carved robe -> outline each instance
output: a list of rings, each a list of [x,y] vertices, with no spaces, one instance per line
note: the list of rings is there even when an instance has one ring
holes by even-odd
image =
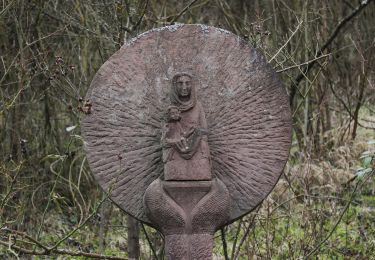
[[[179,99],[176,89],[172,88],[171,98],[172,104],[178,107],[181,113],[181,118],[179,122],[168,123],[165,135],[165,143],[167,143],[171,146],[163,153],[164,167],[164,180],[209,180],[212,178],[211,171],[211,166],[209,148],[206,136],[201,133],[207,130],[207,125],[204,112],[201,103],[196,99],[194,86],[191,91],[190,99],[184,102]],[[174,144],[172,140],[180,140],[185,137],[187,146],[185,150],[181,149]]]

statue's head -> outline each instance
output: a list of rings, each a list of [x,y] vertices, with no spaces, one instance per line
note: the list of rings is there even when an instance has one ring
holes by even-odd
[[[181,117],[179,109],[177,106],[169,106],[167,111],[168,121],[176,121],[180,120]]]
[[[190,96],[192,87],[192,77],[188,74],[177,74],[174,78],[174,83],[179,97],[186,98]]]
[[[178,107],[180,111],[185,111],[195,106],[196,101],[195,92],[194,80],[192,75],[188,73],[182,72],[184,73],[178,73],[173,76],[172,80],[171,99],[173,105],[178,106]]]

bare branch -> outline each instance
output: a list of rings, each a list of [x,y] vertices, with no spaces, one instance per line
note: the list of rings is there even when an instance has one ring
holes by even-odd
[[[293,31],[291,35],[288,39],[275,54],[272,58],[268,61],[269,63],[273,61],[278,55],[286,46],[288,44],[295,34],[299,29],[303,21],[300,21],[295,30]]]
[[[22,254],[33,255],[45,256],[58,255],[80,256],[81,256],[100,259],[121,260],[127,260],[127,258],[112,256],[98,254],[80,251],[73,251],[62,249],[55,249],[50,251],[48,250],[43,250],[39,251],[35,250],[30,250],[16,245],[11,243],[0,240],[0,245],[2,245],[10,248]]]
[[[307,256],[304,257],[304,259],[309,259],[309,257],[315,254],[328,240],[333,234],[336,229],[337,228],[348,209],[350,205],[351,205],[355,195],[360,183],[363,185],[366,181],[369,177],[370,178],[375,171],[374,169],[372,172],[367,175],[366,180],[365,180],[362,182],[359,181],[357,182],[355,187],[352,192],[349,200],[345,206],[336,222],[331,230],[328,234],[314,249],[309,252]]]
[[[196,2],[199,0],[192,0],[187,6],[180,11],[180,13],[179,13],[174,17],[170,23],[171,25],[175,23],[190,7]]]
[[[325,54],[320,56],[313,59],[300,64],[295,65],[284,68],[276,71],[278,73],[286,71],[292,69],[297,68],[301,68],[299,67],[304,66],[316,61],[323,58],[328,57],[332,54],[330,52],[329,54]]]
[[[318,55],[322,55],[323,53],[334,40],[338,35],[340,31],[344,28],[347,23],[349,22],[357,15],[367,6],[374,0],[365,0],[361,2],[361,3],[357,8],[353,10],[353,12],[348,15],[341,20],[336,26],[332,33],[324,43],[317,53]],[[304,79],[306,74],[313,68],[316,63],[316,59],[307,65],[307,67],[296,77],[291,86],[290,98],[289,100],[291,107],[293,104],[294,97],[297,92],[297,89],[300,82]]]

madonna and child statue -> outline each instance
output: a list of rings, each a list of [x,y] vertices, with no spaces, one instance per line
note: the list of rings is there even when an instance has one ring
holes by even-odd
[[[247,214],[261,203],[272,190],[279,178],[288,157],[291,140],[291,119],[286,92],[276,73],[261,54],[236,35],[218,28],[201,25],[174,25],[148,31],[127,43],[102,66],[93,80],[86,97],[92,103],[91,112],[81,121],[88,161],[95,178],[114,203],[130,215],[155,228],[164,235],[166,259],[212,259],[213,239],[215,231]]]
[[[211,166],[208,142],[207,137],[208,132],[207,128],[207,124],[202,106],[200,102],[197,98],[192,76],[187,73],[177,73],[172,79],[170,95],[171,103],[167,110],[167,123],[163,129],[161,142],[163,148],[164,180],[211,180]]]
[[[201,104],[197,97],[193,76],[187,73],[178,73],[172,77],[170,96],[170,104],[167,109],[166,118],[166,123],[163,127],[161,141],[163,154],[164,178],[156,179],[147,189],[144,196],[144,202],[148,217],[165,236],[166,252],[171,259],[186,259],[181,256],[187,255],[187,259],[210,259],[212,252],[213,235],[216,229],[227,221],[229,216],[229,194],[225,186],[220,180],[212,178],[210,154],[207,137],[208,131],[204,112]]]

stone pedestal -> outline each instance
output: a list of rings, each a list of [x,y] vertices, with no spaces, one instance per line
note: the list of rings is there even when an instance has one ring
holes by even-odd
[[[165,236],[165,248],[167,259],[186,260],[200,259],[207,260],[212,259],[213,236],[216,230],[221,226],[225,224],[229,216],[229,194],[227,189],[223,183],[218,179],[214,179],[210,181],[187,181],[183,182],[175,181],[163,181],[158,179],[150,185],[146,191],[144,199],[144,203],[147,210],[147,215],[159,231],[160,229]]]
[[[165,236],[165,245],[166,259],[169,260],[211,260],[212,258],[213,238],[213,234],[204,234],[174,234]]]

